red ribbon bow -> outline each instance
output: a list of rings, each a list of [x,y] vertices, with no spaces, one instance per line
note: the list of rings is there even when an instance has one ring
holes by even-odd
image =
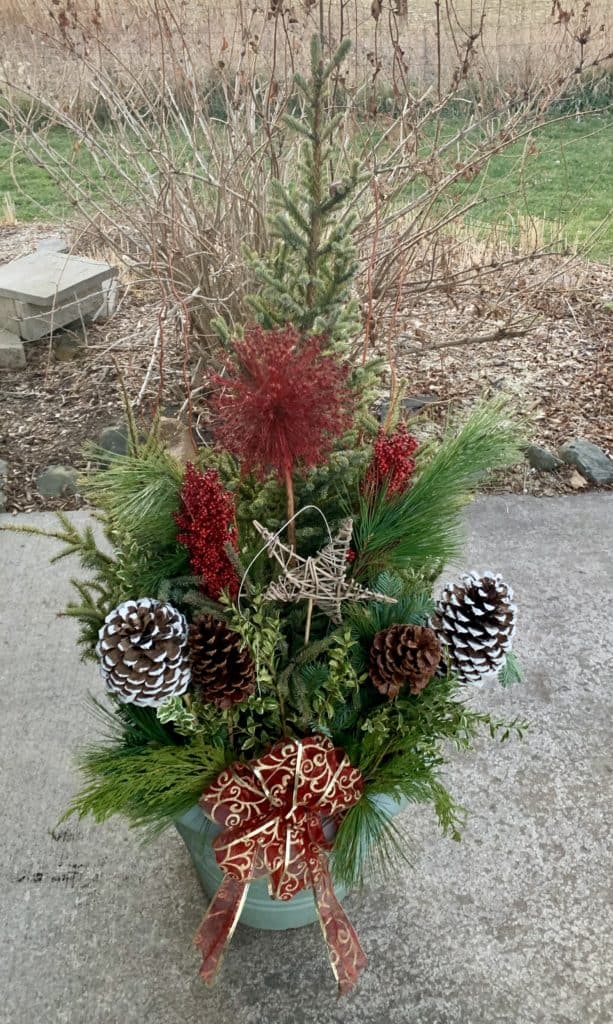
[[[194,940],[204,956],[199,974],[208,983],[212,982],[239,918],[251,880],[268,873],[270,896],[285,901],[307,886],[312,886],[319,918],[340,993],[345,993],[352,987],[367,961],[354,931],[335,895],[325,853],[333,846],[324,834],[323,819],[336,816],[357,802],[363,790],[362,774],[350,765],[345,753],[324,736],[316,735],[301,740],[281,739],[263,756],[247,764],[237,762],[222,772],[201,797],[200,806],[223,829],[213,842],[216,858],[225,875]]]

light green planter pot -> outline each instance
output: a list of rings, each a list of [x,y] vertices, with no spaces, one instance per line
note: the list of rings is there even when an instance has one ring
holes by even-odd
[[[273,900],[268,893],[268,879],[264,877],[252,881],[240,918],[240,923],[250,927],[268,930],[283,930],[300,927],[317,922],[317,913],[312,891],[308,889],[303,890],[288,901]],[[208,819],[199,806],[195,805],[175,821],[175,825],[186,845],[195,867],[204,892],[210,899],[214,896],[223,879],[223,874],[216,861],[211,842],[221,829]],[[392,817],[406,806],[406,801],[397,801],[387,796],[377,796],[372,799],[379,807]],[[342,900],[347,890],[342,886],[336,886],[335,891],[338,899]]]

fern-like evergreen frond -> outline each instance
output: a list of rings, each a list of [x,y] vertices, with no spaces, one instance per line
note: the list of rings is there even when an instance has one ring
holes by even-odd
[[[123,814],[133,826],[145,826],[151,835],[159,832],[196,803],[204,790],[226,765],[226,753],[223,747],[205,748],[200,741],[182,746],[171,745],[156,746],[128,746],[122,741],[116,746],[101,745],[90,747],[79,757],[79,767],[86,780],[86,785],[72,800],[62,820],[75,813],[80,817],[92,815],[97,822],[105,821],[114,814]]]

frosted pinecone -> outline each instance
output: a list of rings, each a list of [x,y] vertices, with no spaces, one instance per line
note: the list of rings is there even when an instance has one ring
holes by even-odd
[[[100,631],[96,650],[101,662],[102,672],[108,688],[122,702],[148,707],[157,707],[170,697],[183,695],[191,682],[187,654],[187,626],[184,616],[171,605],[149,598],[125,601],[108,614]]]
[[[435,611],[430,623],[448,654],[451,666],[465,682],[478,686],[482,685],[486,677],[499,671],[511,646],[516,624],[516,606],[513,602],[513,591],[500,575],[487,572],[481,576],[473,572],[464,575],[455,583],[446,584],[435,606]]]

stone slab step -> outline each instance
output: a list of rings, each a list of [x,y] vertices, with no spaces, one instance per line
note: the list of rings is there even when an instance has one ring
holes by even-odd
[[[0,370],[13,370],[26,368],[26,362],[24,348],[23,344],[20,338],[14,334],[0,329]]]
[[[49,251],[40,251],[11,262],[0,269],[0,329],[15,334],[27,341],[35,341],[70,323],[80,320],[108,315],[113,305],[116,286],[117,269],[105,263]]]
[[[117,269],[105,263],[55,252],[39,251],[13,261],[0,268],[0,297],[37,306],[48,308],[66,303],[101,286],[103,282],[117,275]]]

